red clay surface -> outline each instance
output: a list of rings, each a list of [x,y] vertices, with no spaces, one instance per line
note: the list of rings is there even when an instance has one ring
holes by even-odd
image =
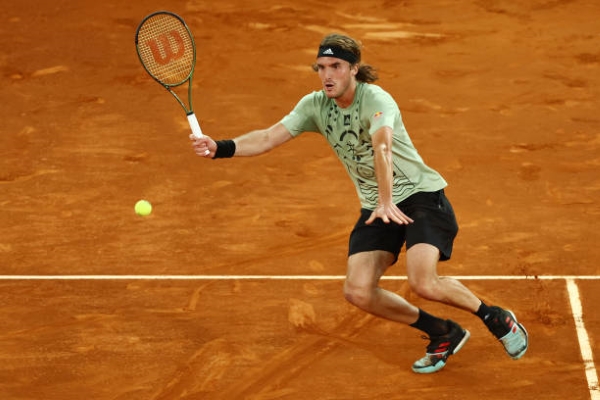
[[[276,123],[307,92],[319,89],[319,80],[310,68],[320,39],[328,32],[344,32],[364,42],[363,60],[379,68],[381,85],[396,97],[408,130],[425,160],[444,175],[461,228],[452,260],[442,265],[439,273],[450,275],[600,275],[597,221],[600,184],[600,60],[598,20],[600,5],[593,1],[348,1],[344,2],[290,1],[156,1],[48,2],[6,0],[0,6],[0,60],[2,133],[0,137],[0,275],[182,275],[344,275],[347,236],[358,214],[359,203],[341,165],[319,135],[307,134],[260,158],[207,161],[193,155],[187,122],[178,104],[143,71],[132,43],[137,25],[147,13],[166,8],[183,16],[195,34],[199,53],[194,89],[196,111],[205,132],[218,140]],[[422,355],[426,344],[416,331],[368,316],[344,303],[340,280],[6,280],[0,280],[0,398],[8,400],[309,399],[590,399],[590,395],[564,280],[465,281],[483,299],[512,308],[531,333],[531,348],[522,360],[513,363],[473,315],[414,298],[401,279],[382,283],[431,311],[460,321],[474,336],[438,375],[418,376],[409,371],[411,363]],[[596,361],[600,359],[599,280],[578,280],[585,321]],[[154,203],[154,213],[145,219],[134,214],[133,205],[142,197]],[[402,258],[389,275],[404,275]]]

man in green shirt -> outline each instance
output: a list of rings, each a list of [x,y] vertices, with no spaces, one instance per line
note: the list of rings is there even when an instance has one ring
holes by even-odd
[[[470,337],[470,333],[456,322],[436,317],[413,305],[397,294],[381,288],[378,283],[386,270],[397,261],[402,247],[406,243],[406,264],[408,283],[416,294],[428,300],[444,303],[473,313],[480,317],[511,358],[518,359],[524,355],[528,347],[528,334],[512,312],[496,306],[488,306],[456,279],[437,276],[437,262],[449,259],[458,228],[452,207],[444,193],[447,183],[440,174],[425,164],[413,144],[404,126],[398,106],[390,94],[372,83],[378,78],[372,66],[361,63],[360,44],[348,36],[332,34],[325,37],[320,44],[314,68],[321,80],[322,90],[305,95],[292,111],[279,122],[269,128],[252,131],[231,140],[214,141],[208,136],[200,138],[191,137],[194,150],[199,156],[212,159],[263,154],[305,132],[317,132],[324,136],[344,166],[356,189],[361,205],[361,214],[350,236],[346,278],[344,289],[346,299],[355,306],[376,316],[411,326],[425,332],[430,340],[425,356],[415,362],[411,368],[418,373],[433,373],[444,367],[449,356],[458,352]]]

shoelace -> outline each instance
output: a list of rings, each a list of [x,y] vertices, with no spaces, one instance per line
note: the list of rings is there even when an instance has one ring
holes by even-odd
[[[422,339],[431,341],[431,343],[427,346],[426,351],[429,354],[440,354],[448,351],[451,343],[448,339],[441,341],[441,339],[428,337],[429,336],[421,336]]]
[[[490,316],[489,321],[485,321],[488,328],[496,337],[500,338],[511,332],[511,331],[515,325],[515,322],[510,315],[502,315],[498,315]]]

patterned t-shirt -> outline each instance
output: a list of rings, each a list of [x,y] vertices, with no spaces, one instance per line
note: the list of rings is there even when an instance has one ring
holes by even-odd
[[[371,135],[384,125],[393,128],[392,150],[393,156],[393,201],[397,204],[416,192],[430,192],[442,189],[448,184],[440,174],[426,165],[414,146],[404,126],[399,108],[391,95],[377,85],[358,82],[353,103],[347,108],[339,108],[334,100],[327,97],[323,91],[313,92],[303,97],[289,114],[280,121],[294,137],[304,132],[320,132],[327,140],[346,169],[355,186],[362,207],[371,210],[376,208],[378,201],[378,187],[374,167],[374,154]]]

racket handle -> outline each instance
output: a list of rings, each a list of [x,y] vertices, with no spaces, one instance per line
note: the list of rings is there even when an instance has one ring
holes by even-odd
[[[201,129],[198,121],[194,113],[190,112],[191,113],[187,114],[187,118],[193,134],[196,138],[200,138],[204,136]]]

